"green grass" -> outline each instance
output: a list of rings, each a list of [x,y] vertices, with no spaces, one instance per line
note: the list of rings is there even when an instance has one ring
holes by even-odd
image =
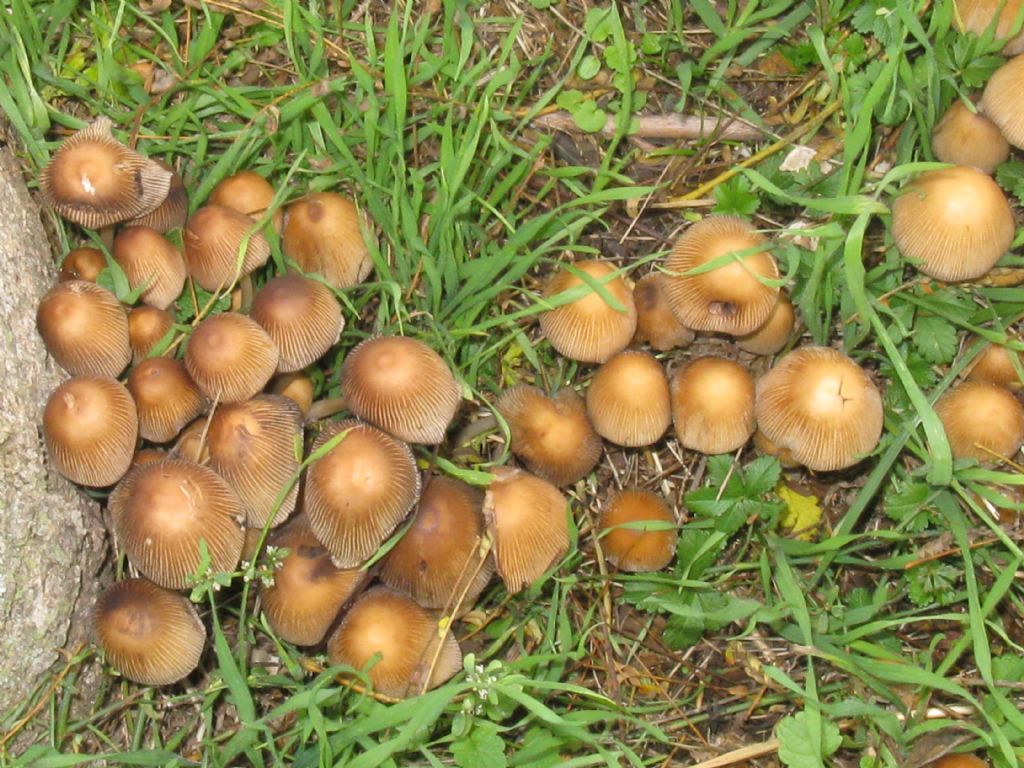
[[[932,404],[964,368],[959,342],[967,331],[1024,350],[1008,333],[1024,315],[1024,288],[930,285],[907,273],[886,232],[889,200],[902,181],[932,160],[926,136],[947,105],[999,66],[998,44],[955,33],[952,2],[856,0],[634,3],[606,13],[563,2],[469,10],[448,0],[431,16],[408,2],[390,14],[346,0],[333,7],[281,1],[262,10],[263,22],[244,28],[211,7],[144,15],[128,3],[14,0],[0,19],[0,103],[33,175],[67,130],[105,113],[148,154],[179,164],[196,207],[220,179],[242,168],[256,169],[281,188],[280,205],[310,190],[346,190],[368,212],[376,237],[372,282],[342,293],[348,328],[318,387],[333,395],[343,354],[367,334],[398,331],[425,339],[446,358],[481,407],[508,383],[531,378],[550,386],[573,380],[578,367],[556,359],[532,321],[544,307],[537,281],[557,261],[600,254],[609,241],[621,244],[623,270],[645,273],[681,222],[677,213],[630,218],[628,205],[659,202],[711,182],[720,205],[753,205],[764,228],[778,230],[777,252],[811,342],[839,345],[887,381],[885,434],[875,456],[837,485],[822,484],[829,533],[808,542],[788,537],[780,526],[779,465],[750,455],[709,459],[626,453],[627,466],[652,487],[666,487],[689,508],[674,566],[660,574],[610,576],[576,545],[546,581],[511,599],[496,585],[481,600],[481,625],[457,627],[469,650],[465,674],[423,696],[392,705],[336,682],[336,672],[275,639],[243,590],[196,589],[213,636],[208,685],[194,692],[146,690],[107,675],[89,706],[73,705],[76,684],[96,654],[85,648],[15,711],[0,716],[0,729],[24,728],[33,745],[0,756],[13,766],[83,765],[97,756],[125,765],[684,765],[714,753],[705,746],[741,725],[735,747],[779,737],[787,765],[894,765],[962,740],[1003,768],[1024,760],[1024,591],[1016,575],[1024,561],[1018,532],[997,526],[973,493],[996,499],[1000,487],[1024,485],[1021,474],[953,461]],[[788,137],[725,186],[721,144],[654,147],[629,140],[630,114],[671,109],[675,103],[692,112],[725,110],[766,128],[765,144]],[[613,116],[617,135],[597,140],[592,160],[570,163],[552,135],[533,128],[533,118],[560,105],[594,128]],[[836,139],[835,165],[788,174],[778,167],[792,142]],[[574,533],[583,545],[611,474],[603,470],[573,492]],[[764,124],[770,99],[788,91],[807,116],[807,131]],[[130,65],[148,61],[174,79],[170,91],[150,95]],[[479,483],[489,465],[486,449],[478,461],[440,466]],[[771,54],[789,63],[786,75],[764,75],[758,66]],[[948,548],[938,560],[921,559],[922,548],[942,534]],[[268,669],[253,652],[269,647],[281,663]],[[818,237],[814,250],[786,238],[787,233]],[[250,62],[259,69],[255,85],[238,80]],[[58,223],[63,248],[77,236]],[[788,229],[799,215],[811,229]],[[630,608],[628,624],[613,606]]]

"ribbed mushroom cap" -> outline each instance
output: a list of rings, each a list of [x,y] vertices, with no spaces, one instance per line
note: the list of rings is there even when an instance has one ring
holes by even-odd
[[[671,423],[671,407],[668,378],[661,364],[651,354],[641,351],[625,351],[617,354],[599,368],[592,378],[586,397],[587,413],[598,435],[618,445],[633,447],[650,445],[658,441]]]
[[[119,301],[111,292],[92,282],[77,280],[58,283],[43,296],[38,307],[36,317],[37,329],[48,351],[59,365],[72,375],[118,376],[131,360],[127,316]]]
[[[129,468],[138,436],[138,424],[135,403],[123,385],[110,377],[77,377],[64,382],[49,396],[43,418],[43,428],[46,447],[51,460],[60,473],[74,482],[91,487],[104,487],[116,483]]]
[[[319,359],[337,342],[344,324],[340,305],[331,291],[321,283],[294,273],[270,279],[257,293],[251,306],[250,317],[262,326],[278,348],[280,355],[278,365],[278,372],[290,372],[302,369]]]
[[[982,111],[999,129],[1008,142],[1018,148],[1024,148],[1024,102],[1020,97],[1020,85],[1024,78],[1024,55],[1018,55],[1000,67],[990,78],[984,90],[979,106]]]
[[[220,181],[211,192],[207,201],[207,205],[217,205],[229,208],[244,214],[255,220],[259,220],[271,205],[274,198],[274,190],[268,181],[254,171],[244,170]],[[280,232],[283,219],[283,212],[277,209],[271,217],[271,227]]]
[[[143,448],[136,451],[132,458],[131,465],[132,467],[160,460],[168,457],[167,451],[155,448]]]
[[[964,381],[947,391],[935,404],[935,410],[943,424],[954,458],[973,458],[980,461],[993,462],[999,457],[1010,458],[1019,450],[1024,440],[1024,408],[1011,392],[1001,387],[984,382]]]
[[[493,559],[489,555],[481,559],[480,547],[484,532],[482,512],[483,494],[465,483],[448,477],[436,476],[430,480],[422,494],[413,522],[399,541],[381,562],[380,579],[386,585],[410,597],[425,608],[450,610],[460,598],[463,610],[470,608],[495,573]]]
[[[143,579],[127,579],[114,584],[103,593],[96,603],[94,617],[95,633],[109,663],[131,681],[147,685],[167,685],[185,678],[198,666],[206,640],[206,631],[193,604],[186,598]]]
[[[637,314],[637,327],[632,342],[636,344],[648,343],[654,350],[665,351],[678,347],[687,347],[695,338],[694,332],[682,325],[672,312],[665,296],[665,276],[658,271],[645,276],[636,282],[633,289],[633,296]]]
[[[213,414],[208,433],[210,464],[232,487],[241,499],[248,526],[262,528],[273,515],[272,525],[281,525],[294,511],[299,484],[292,481],[298,471],[299,463],[295,446],[302,441],[302,421],[298,406],[287,398],[277,395],[260,395],[244,402],[220,405]],[[290,482],[292,486],[275,511],[277,499]]]
[[[288,398],[297,404],[303,419],[308,414],[313,403],[314,387],[311,377],[300,371],[276,375],[271,381],[268,387],[268,391]]]
[[[186,275],[185,263],[180,252],[173,244],[157,231],[148,227],[134,226],[120,229],[113,242],[112,255],[124,271],[132,289],[145,285],[140,297],[144,303],[166,310],[181,295]]]
[[[494,555],[497,574],[504,582],[509,593],[517,593],[543,575],[568,549],[567,501],[557,488],[546,481],[524,471],[508,467],[501,467],[491,470],[494,478],[485,495],[483,510],[486,522],[494,540]]]
[[[1024,367],[1024,355],[1019,352],[1013,353],[1005,347],[999,345],[988,343],[982,352],[977,355],[966,373],[966,379],[991,383],[1012,390],[1020,390],[1024,386],[1014,364],[1012,357],[1016,355],[1018,362]]]
[[[440,444],[461,402],[461,388],[445,361],[427,345],[414,339],[396,336],[379,336],[362,341],[346,357],[341,374],[341,388],[349,409],[355,415],[408,442],[427,444]]]
[[[261,587],[260,593],[263,611],[270,625],[281,639],[299,645],[309,646],[321,643],[345,603],[358,591],[369,578],[369,573],[358,568],[341,570],[334,566],[329,553],[314,536],[306,520],[300,517],[273,534],[267,545],[290,550],[274,573],[273,585]]]
[[[81,247],[69,251],[62,262],[58,277],[59,281],[64,282],[74,280],[83,280],[95,283],[99,274],[107,265],[106,258],[100,250],[90,247]]]
[[[139,226],[148,227],[160,233],[165,233],[171,230],[183,227],[186,221],[188,213],[188,202],[187,193],[182,179],[172,166],[160,160],[154,160],[160,167],[172,174],[167,195],[163,202],[150,212],[125,222],[129,226]]]
[[[1015,233],[1015,223],[1007,197],[992,178],[975,168],[959,166],[924,173],[905,186],[892,205],[892,236],[903,256],[918,262],[914,265],[923,273],[938,280],[955,281],[974,279],[987,273],[1009,248]]]
[[[211,292],[225,288],[240,278],[263,266],[269,258],[270,248],[265,236],[255,228],[254,221],[244,214],[222,206],[208,205],[197,210],[187,221],[184,232],[185,259],[189,275],[204,289]],[[244,241],[246,245],[239,269],[239,256]]]
[[[207,417],[202,417],[187,425],[180,433],[173,447],[173,455],[192,462],[205,465],[209,464],[208,421]]]
[[[761,453],[775,457],[783,468],[792,469],[802,466],[801,463],[793,459],[792,452],[788,449],[779,447],[765,436],[759,428],[755,430],[752,440],[755,449]]]
[[[549,398],[538,388],[527,385],[519,385],[503,393],[496,403],[496,407],[508,424],[511,438],[511,450],[537,475],[559,486],[575,483],[591,471],[600,459],[602,443],[588,417],[583,399],[574,390],[567,388],[559,391],[554,398]]]
[[[853,465],[877,446],[883,426],[883,411],[881,395],[865,371],[846,355],[831,348],[809,346],[794,350],[778,360],[773,368],[756,383],[756,416],[758,426],[768,440],[780,449],[790,451],[794,460],[815,471],[832,471]]]
[[[357,670],[366,670],[376,692],[398,698],[416,695],[425,687],[435,688],[458,673],[462,666],[462,654],[457,642],[450,632],[441,633],[437,619],[407,597],[383,587],[375,587],[358,598],[328,640],[327,649],[331,664],[346,664]]]
[[[745,220],[728,216],[710,216],[691,226],[679,239],[666,259],[665,292],[670,308],[684,326],[699,331],[719,332],[735,336],[749,334],[765,323],[777,300],[780,288],[767,285],[761,280],[780,278],[776,262],[769,250],[769,241]],[[735,254],[720,266],[695,274],[687,274],[731,255]]]
[[[278,363],[278,350],[267,333],[253,319],[237,313],[227,312],[207,317],[196,326],[187,342],[184,358],[186,369],[203,392],[212,400],[216,399],[223,403],[242,401],[252,397],[261,391],[273,375]]]
[[[65,218],[87,228],[96,229],[139,216],[153,210],[167,197],[172,175],[155,162],[144,157],[113,138],[110,119],[102,117],[65,139],[40,176],[40,191],[45,202]]]
[[[971,754],[951,754],[943,757],[933,763],[929,768],[989,768],[989,763]]]
[[[745,367],[734,361],[716,357],[700,357],[674,372],[671,382],[672,415],[676,433],[681,446],[707,454],[721,454],[737,450],[749,440],[755,429],[754,407],[755,389],[752,377]]]
[[[609,295],[623,307],[624,311],[613,308],[600,294],[592,289],[579,277],[564,266],[550,276],[543,291],[544,299],[550,299],[565,291],[581,286],[587,286],[588,293],[576,301],[539,313],[540,327],[554,349],[567,358],[580,361],[602,363],[618,352],[626,348],[632,339],[637,326],[637,313],[631,288],[621,276],[608,277],[617,271],[613,264],[597,261],[580,261],[572,265],[575,269],[600,282]]]
[[[183,428],[205,410],[208,401],[188,374],[181,362],[170,358],[157,357],[145,360],[131,370],[127,379],[127,387],[135,401],[138,413],[139,433],[144,439],[159,443],[167,442],[175,438]]]
[[[282,251],[288,257],[294,260],[304,272],[320,274],[332,287],[339,289],[351,287],[365,280],[373,266],[369,251],[362,232],[361,225],[368,228],[368,224],[351,200],[333,192],[322,192],[309,195],[289,205],[286,210],[282,235]]]
[[[171,589],[187,589],[192,583],[191,577],[200,564],[200,542],[205,540],[213,572],[233,571],[239,562],[244,536],[241,525],[242,511],[238,497],[225,481],[211,469],[179,458],[168,458],[134,467],[114,489],[108,500],[116,537],[132,564],[145,576],[159,585]]]
[[[675,554],[678,537],[676,521],[664,499],[659,495],[639,489],[626,489],[614,495],[603,508],[597,526],[602,551],[606,559],[620,570],[632,572],[648,572],[660,570],[669,564]],[[643,523],[649,521],[660,524],[647,531],[640,527],[616,527],[632,524]],[[672,528],[665,528],[663,524],[670,524]]]
[[[174,317],[167,311],[146,305],[131,308],[127,315],[129,339],[133,362],[137,364],[147,357],[160,341],[174,329]]]
[[[793,305],[784,291],[782,291],[766,322],[752,333],[737,337],[736,342],[739,348],[752,354],[765,355],[772,355],[780,351],[790,339],[793,333],[795,322],[795,311]]]
[[[372,426],[350,420],[329,424],[316,439],[311,450],[315,453],[335,436],[345,432],[344,438],[325,455],[310,466],[306,475],[304,507],[315,535],[330,552],[336,565],[343,568],[355,567],[369,558],[407,515],[419,496],[420,481],[413,456],[408,446]]]
[[[953,17],[961,31],[970,31],[980,36],[987,30],[998,13],[998,20],[995,30],[994,39],[1008,39],[1002,50],[1003,55],[1011,56],[1024,52],[1024,33],[1019,33],[1010,39],[1014,24],[1022,5],[1021,0],[956,0],[956,11]]]
[[[973,112],[960,99],[953,103],[933,129],[932,148],[937,159],[943,162],[974,167],[988,174],[992,174],[997,166],[1009,158],[1010,146],[996,125],[982,114]]]

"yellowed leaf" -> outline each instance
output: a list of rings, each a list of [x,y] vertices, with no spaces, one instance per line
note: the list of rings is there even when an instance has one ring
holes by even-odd
[[[775,489],[777,495],[781,498],[785,505],[785,509],[780,520],[781,527],[795,537],[802,540],[809,540],[813,538],[814,530],[820,522],[822,513],[816,496],[804,496],[781,482]]]

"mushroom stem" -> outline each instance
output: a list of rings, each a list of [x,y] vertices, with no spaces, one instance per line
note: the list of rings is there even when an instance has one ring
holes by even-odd
[[[250,273],[239,278],[238,285],[241,293],[240,312],[244,313],[248,313],[252,304],[254,291]]]
[[[468,453],[467,447],[470,442],[481,435],[498,427],[497,419],[493,413],[490,413],[468,424],[457,434],[452,442],[454,448],[451,456],[451,460],[457,460]]]
[[[347,408],[346,399],[342,396],[327,398],[314,402],[310,407],[305,419],[307,423],[327,418],[340,412]]]

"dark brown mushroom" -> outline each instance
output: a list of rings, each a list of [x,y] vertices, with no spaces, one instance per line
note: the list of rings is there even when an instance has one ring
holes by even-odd
[[[131,361],[131,352],[127,317],[120,303],[111,292],[92,282],[76,280],[59,283],[44,295],[39,304],[36,317],[37,329],[48,351],[59,365],[72,375],[118,376]]]

